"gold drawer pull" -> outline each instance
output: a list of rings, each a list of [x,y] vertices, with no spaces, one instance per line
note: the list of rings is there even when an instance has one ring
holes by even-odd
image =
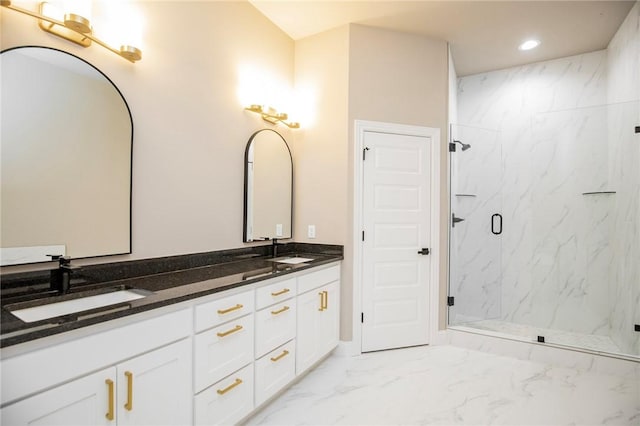
[[[324,295],[324,308],[325,310],[328,309],[328,291],[323,291]]]
[[[106,418],[111,421],[115,420],[114,419],[114,382],[110,379],[106,379],[105,382],[107,384],[108,390],[108,411],[106,414]]]
[[[318,294],[320,297],[320,308],[317,310],[322,311],[325,309],[324,306],[324,292],[319,292]]]
[[[125,405],[124,406],[126,410],[131,411],[133,408],[133,375],[130,371],[125,371],[125,375],[127,379],[127,401]]]
[[[243,308],[243,306],[242,304],[238,304],[233,307],[226,309],[221,309],[217,311],[218,315],[219,313],[220,315],[229,313]]]
[[[243,329],[243,326],[241,325],[236,325],[234,328],[225,332],[218,332],[217,335],[219,337],[224,337],[231,334],[241,330]]]
[[[282,295],[287,293],[291,290],[287,288],[285,288],[282,290],[277,292],[273,292],[270,294],[274,297]]]
[[[275,311],[271,311],[272,316],[273,315],[277,315],[289,310],[290,308],[288,306],[284,306],[282,309]]]
[[[289,354],[289,351],[287,350],[283,350],[283,352],[279,355],[275,357],[269,358],[272,360],[270,361],[276,362],[278,361]]]
[[[223,389],[218,389],[217,392],[220,395],[222,395],[226,393],[242,383],[243,383],[241,379],[237,378],[236,378],[234,383]]]

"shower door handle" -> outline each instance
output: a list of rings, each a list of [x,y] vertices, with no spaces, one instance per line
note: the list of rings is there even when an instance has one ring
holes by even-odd
[[[492,215],[491,220],[491,232],[495,235],[500,235],[502,232],[503,224],[502,219],[503,221],[502,215],[497,213]],[[496,218],[500,219],[499,220],[498,223],[499,227],[498,231],[496,231]]]

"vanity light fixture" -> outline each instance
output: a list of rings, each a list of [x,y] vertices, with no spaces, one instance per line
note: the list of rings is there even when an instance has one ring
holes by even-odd
[[[282,123],[283,124],[290,128],[295,129],[299,128],[300,124],[297,122],[287,122],[288,116],[286,113],[279,113],[274,109],[270,107],[266,110],[260,105],[253,104],[245,108],[245,110],[260,114],[264,120],[272,124]]]
[[[51,6],[48,2],[40,2],[38,12],[35,12],[13,5],[10,0],[0,0],[0,6],[4,7],[35,18],[39,20],[39,27],[43,30],[77,44],[83,47],[89,47],[93,42],[128,60],[133,63],[140,60],[142,56],[141,50],[135,47],[127,45],[123,45],[118,49],[112,47],[107,44],[93,35],[93,29],[89,20],[82,16],[72,13],[65,13],[62,21],[49,15]]]
[[[525,51],[533,49],[539,46],[541,43],[539,40],[535,39],[530,39],[525,41],[519,45],[518,49],[522,51]]]

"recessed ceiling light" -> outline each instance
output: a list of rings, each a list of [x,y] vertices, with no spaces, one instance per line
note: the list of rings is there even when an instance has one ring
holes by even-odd
[[[533,49],[540,45],[540,40],[531,39],[523,42],[518,48],[520,50],[524,51]]]

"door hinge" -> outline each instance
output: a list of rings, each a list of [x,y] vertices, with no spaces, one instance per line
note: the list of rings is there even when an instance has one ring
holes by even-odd
[[[362,234],[362,241],[365,241],[365,232],[363,229]]]
[[[448,297],[447,298],[447,305],[450,306],[454,306],[454,297],[450,296]]]
[[[636,332],[640,332],[640,324],[634,324],[634,329]]]
[[[365,147],[363,150],[363,161],[366,160],[366,153],[369,149],[369,147]]]
[[[364,323],[364,314],[362,311],[361,316],[361,323]]]
[[[635,132],[636,134],[640,133],[640,126],[635,126]]]
[[[456,152],[456,148],[455,143],[449,143],[449,152]]]

